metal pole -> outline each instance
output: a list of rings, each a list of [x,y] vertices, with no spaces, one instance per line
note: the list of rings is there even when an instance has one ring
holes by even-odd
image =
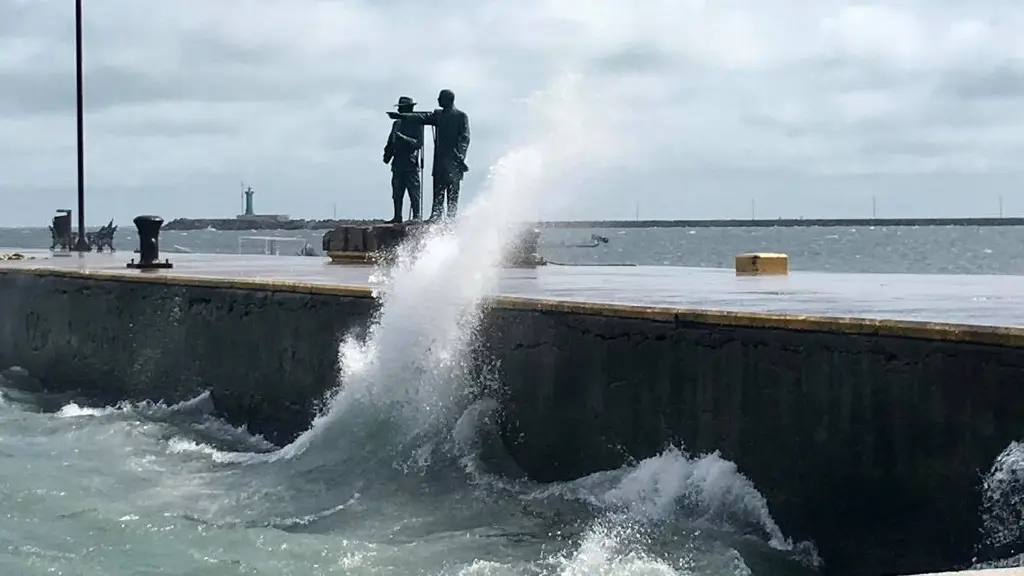
[[[77,85],[76,89],[77,103],[77,145],[78,199],[78,235],[75,250],[81,252],[87,252],[91,249],[86,239],[85,226],[85,193],[84,170],[84,117],[83,94],[83,68],[82,45],[82,0],[76,0],[76,65]]]

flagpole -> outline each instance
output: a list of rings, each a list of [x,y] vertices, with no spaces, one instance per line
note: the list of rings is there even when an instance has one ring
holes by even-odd
[[[90,252],[90,247],[86,239],[85,224],[85,196],[84,173],[84,120],[83,97],[83,68],[82,45],[82,0],[76,0],[76,13],[75,17],[76,31],[76,66],[77,84],[76,88],[77,106],[77,151],[78,235],[75,250],[81,252]]]

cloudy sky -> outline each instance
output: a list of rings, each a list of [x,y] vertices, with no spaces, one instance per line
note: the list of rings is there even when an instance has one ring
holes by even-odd
[[[91,225],[150,212],[170,217],[229,217],[238,212],[240,181],[256,189],[257,211],[303,217],[390,217],[389,173],[380,156],[390,123],[384,114],[399,95],[409,94],[431,109],[439,88],[451,88],[473,124],[465,198],[479,195],[488,167],[514,144],[531,112],[523,100],[569,70],[586,80],[579,109],[601,108],[593,130],[614,138],[604,149],[613,159],[581,170],[565,183],[573,203],[541,212],[546,218],[672,218],[759,217],[870,217],[874,196],[879,216],[996,216],[1001,196],[1006,215],[1024,215],[1024,196],[1017,185],[1024,164],[1024,9],[1009,0],[891,0],[872,4],[835,0],[431,0],[86,0],[85,44],[88,219]],[[2,0],[0,9],[0,225],[41,225],[59,208],[75,204],[74,11],[72,0]]]

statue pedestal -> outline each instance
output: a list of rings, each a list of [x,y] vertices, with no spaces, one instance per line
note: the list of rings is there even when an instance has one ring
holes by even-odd
[[[425,231],[425,226],[418,221],[399,224],[379,224],[355,226],[343,226],[330,231],[323,236],[322,248],[332,264],[367,265],[386,264],[394,258],[397,247],[403,242]],[[511,268],[533,268],[547,263],[538,254],[540,230],[529,229],[520,233],[502,258],[501,266]]]
[[[418,232],[422,225],[418,222],[397,224],[381,224],[357,226],[343,226],[330,231],[323,236],[322,248],[333,264],[371,265],[386,262],[394,257],[396,248],[404,241]]]

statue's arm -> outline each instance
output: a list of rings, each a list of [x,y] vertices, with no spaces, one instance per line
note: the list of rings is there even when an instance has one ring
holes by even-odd
[[[414,150],[419,150],[423,144],[422,132],[421,130],[419,136],[415,138],[407,135],[398,130],[394,130],[394,135],[404,140],[411,145]]]
[[[410,120],[425,125],[437,126],[437,114],[433,112],[408,112],[404,113],[396,112],[390,112],[389,116],[395,119],[402,120]]]
[[[464,162],[466,158],[471,139],[471,133],[468,115],[463,112],[461,119],[458,136],[456,150],[460,160]]]

